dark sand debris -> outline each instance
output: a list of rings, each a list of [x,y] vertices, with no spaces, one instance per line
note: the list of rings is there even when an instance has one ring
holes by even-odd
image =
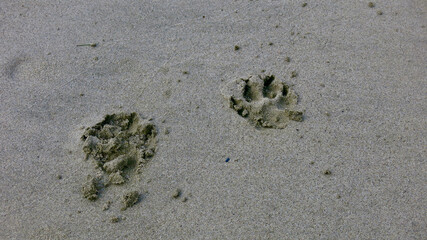
[[[140,195],[138,191],[133,191],[129,192],[124,195],[123,194],[122,200],[123,206],[121,210],[125,210],[130,207],[131,207],[137,203],[139,199]]]

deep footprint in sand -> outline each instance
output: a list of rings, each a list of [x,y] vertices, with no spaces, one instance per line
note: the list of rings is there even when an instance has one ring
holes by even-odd
[[[296,121],[301,122],[303,119],[303,113],[295,110],[298,101],[298,97],[294,91],[289,86],[275,78],[274,74],[269,76],[250,76],[247,78],[241,78],[231,82],[226,85],[222,92],[223,95],[228,102],[230,107],[234,110],[241,116],[246,119],[257,127],[272,128],[276,128],[280,129],[286,127],[289,121]]]
[[[96,200],[98,197],[98,186],[97,182],[106,177],[104,187],[113,184],[119,185],[126,183],[129,176],[139,173],[154,155],[156,148],[156,138],[157,132],[154,124],[149,120],[141,118],[138,113],[120,113],[105,116],[104,120],[91,127],[88,127],[81,138],[83,142],[83,150],[86,154],[88,159],[95,162],[100,176],[96,178],[89,178],[88,182],[83,187],[83,193],[85,197],[91,200]]]

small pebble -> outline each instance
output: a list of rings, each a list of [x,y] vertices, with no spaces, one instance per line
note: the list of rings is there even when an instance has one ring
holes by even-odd
[[[297,77],[297,72],[296,71],[292,71],[291,74],[291,78],[293,78]]]
[[[110,219],[111,223],[116,223],[120,221],[120,217],[115,216]]]
[[[112,202],[111,201],[107,201],[103,206],[103,211],[105,211],[109,209]]]
[[[177,198],[181,195],[181,190],[179,189],[175,189],[172,194],[172,197],[176,199]]]

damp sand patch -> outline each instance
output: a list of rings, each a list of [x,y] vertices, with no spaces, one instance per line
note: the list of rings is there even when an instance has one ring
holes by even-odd
[[[290,121],[303,121],[303,112],[295,110],[298,102],[298,96],[291,88],[291,87],[283,82],[276,79],[274,75],[259,75],[257,76],[250,76],[247,78],[241,78],[227,84],[222,90],[222,94],[227,101],[230,108],[237,112],[237,114],[246,119],[256,127],[269,128],[275,128],[280,129],[285,128]]]
[[[83,142],[83,150],[86,155],[86,159],[94,162],[97,173],[97,177],[88,176],[87,180],[82,188],[83,196],[90,200],[94,200],[98,199],[101,189],[105,188],[111,185],[120,185],[124,184],[134,175],[140,173],[155,154],[157,141],[156,138],[157,132],[154,124],[149,119],[145,119],[135,112],[131,113],[122,113],[106,115],[104,120],[86,129],[81,138]]]

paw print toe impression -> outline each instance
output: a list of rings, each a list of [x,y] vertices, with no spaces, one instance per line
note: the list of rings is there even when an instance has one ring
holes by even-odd
[[[303,121],[303,113],[299,111],[294,110],[298,101],[298,97],[289,86],[275,78],[274,74],[268,76],[251,76],[233,81],[226,85],[222,92],[228,102],[230,107],[236,111],[241,116],[257,127],[282,129],[286,127],[289,121]]]

